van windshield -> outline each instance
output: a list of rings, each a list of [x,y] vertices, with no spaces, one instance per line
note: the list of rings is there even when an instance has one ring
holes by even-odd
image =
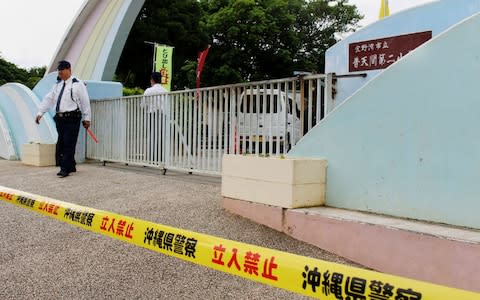
[[[249,94],[245,94],[243,98],[247,101],[242,101],[240,105],[240,112],[245,113],[278,113],[278,95],[273,95],[273,102],[271,95],[267,94],[268,95],[258,94],[260,95],[252,94],[254,95]],[[264,100],[266,97],[266,102],[264,108]]]

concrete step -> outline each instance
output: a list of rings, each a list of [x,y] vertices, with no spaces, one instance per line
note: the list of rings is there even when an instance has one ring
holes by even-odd
[[[327,207],[321,207],[288,209],[224,197],[223,206],[226,210],[277,230],[299,240],[309,243],[378,271],[456,288],[480,292],[480,277],[478,273],[480,269],[480,230],[450,226],[441,224],[404,219],[381,215]]]

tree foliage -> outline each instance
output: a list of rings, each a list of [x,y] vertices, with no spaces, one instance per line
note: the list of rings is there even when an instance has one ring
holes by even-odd
[[[292,76],[294,71],[324,72],[324,52],[336,42],[335,34],[354,30],[361,17],[355,7],[348,4],[347,0],[334,1],[318,0],[314,1],[294,0],[201,0],[202,6],[205,12],[204,20],[207,31],[212,40],[212,47],[210,51],[208,61],[209,67],[206,75],[209,84],[231,83],[248,80],[259,80]]]
[[[18,67],[14,64],[7,61],[0,56],[0,86],[6,83],[12,82],[16,82],[21,83],[32,89],[38,82],[43,76],[46,70],[46,67],[37,67],[26,70]]]
[[[174,46],[173,56],[174,60],[173,64],[174,76],[172,82],[178,89],[182,89],[187,81],[188,72],[180,71],[189,64],[189,60],[195,60],[198,51],[208,44],[208,36],[198,27],[203,13],[197,0],[146,0],[132,28],[121,56],[116,74],[118,79],[128,86],[145,88],[149,86],[149,80],[153,64],[153,46],[144,41]]]
[[[194,87],[198,52],[211,45],[202,77],[202,85],[214,85],[292,76],[294,71],[324,72],[324,52],[337,41],[336,35],[354,30],[361,18],[355,6],[349,5],[348,0],[331,1],[327,0],[192,0],[147,0],[130,33],[117,70],[117,76],[128,86],[147,87],[150,73],[152,69],[153,47],[143,41],[151,41],[174,46],[173,85],[180,89],[187,87]]]

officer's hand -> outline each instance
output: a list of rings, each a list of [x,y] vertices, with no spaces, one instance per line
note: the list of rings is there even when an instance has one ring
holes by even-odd
[[[39,124],[40,122],[40,118],[41,120],[42,116],[37,115],[35,119],[36,124]]]
[[[87,129],[90,127],[90,121],[88,121],[84,120],[85,121],[82,121],[83,126],[86,130]]]

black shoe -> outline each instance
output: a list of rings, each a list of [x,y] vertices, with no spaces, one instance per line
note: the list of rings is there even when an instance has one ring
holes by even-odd
[[[69,171],[72,172],[76,172],[77,171],[75,166]]]
[[[69,173],[65,171],[61,170],[61,171],[57,173],[57,177],[58,175],[61,179],[62,178],[69,176]]]

